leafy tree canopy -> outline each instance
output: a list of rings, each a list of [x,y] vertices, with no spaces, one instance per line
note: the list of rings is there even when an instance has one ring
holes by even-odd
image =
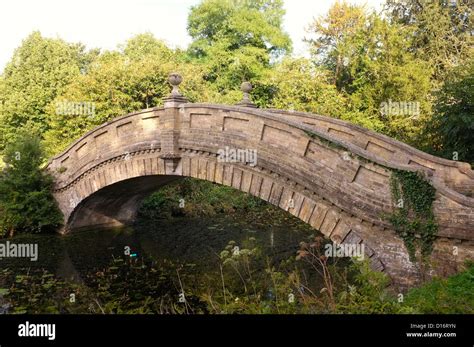
[[[0,79],[0,151],[12,139],[16,129],[30,123],[38,125],[43,132],[48,128],[45,109],[54,98],[62,93],[67,85],[87,70],[88,66],[98,53],[97,51],[87,52],[82,44],[70,44],[60,39],[43,38],[39,32],[34,32],[24,40],[22,44],[15,52],[11,60],[7,65]]]
[[[288,35],[282,30],[282,20],[284,13],[282,0],[259,0],[255,1],[245,0],[205,0],[198,5],[192,8],[188,20],[188,31],[193,40],[188,50],[190,57],[199,60],[204,66],[206,71],[205,80],[212,82],[212,88],[219,94],[225,94],[233,90],[237,90],[241,82],[245,80],[256,81],[263,78],[272,61],[289,52],[291,48],[291,41]],[[226,100],[236,100],[232,94]]]
[[[345,2],[337,2],[325,17],[318,18],[309,30],[318,38],[309,42],[313,48],[313,59],[318,65],[331,71],[333,80],[338,90],[350,99],[352,108],[359,111],[356,118],[362,118],[365,126],[412,144],[418,142],[418,136],[425,122],[431,116],[430,79],[430,64],[415,56],[410,50],[411,44],[410,30],[396,23],[392,23],[375,13],[366,13],[364,7],[350,5]],[[381,105],[392,101],[404,105],[417,105],[411,114],[396,112],[381,112]]]
[[[409,27],[412,31],[412,40],[411,49],[416,55],[432,65],[435,80],[439,85],[451,69],[463,63],[463,61],[473,54],[474,39],[473,34],[473,5],[472,0],[387,0],[387,9],[392,21]]]
[[[431,141],[434,143],[435,149],[449,159],[453,159],[457,152],[458,159],[473,164],[474,162],[474,59],[472,56],[465,64],[456,68],[448,78],[443,87],[437,94],[438,96],[435,111],[435,116],[432,123],[428,124],[429,132],[432,137]]]

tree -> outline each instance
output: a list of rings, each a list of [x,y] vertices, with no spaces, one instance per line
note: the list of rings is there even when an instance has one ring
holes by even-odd
[[[431,118],[430,79],[430,65],[410,52],[411,42],[411,31],[396,23],[391,23],[376,13],[366,14],[363,7],[351,6],[343,2],[335,4],[327,16],[317,21],[312,31],[319,36],[318,40],[313,41],[313,59],[318,65],[331,71],[337,87],[350,101],[351,109],[359,111],[346,119],[412,144],[416,144],[420,133],[427,119]],[[403,105],[414,105],[412,112],[381,112],[382,105],[393,102]]]
[[[457,67],[447,79],[442,89],[439,91],[435,109],[435,115],[433,120],[428,126],[431,135],[436,146],[434,151],[450,159],[457,153],[459,160],[469,162],[474,165],[474,59],[472,56],[465,64]]]
[[[136,61],[142,60],[144,57],[148,57],[152,56],[157,59],[161,61],[172,60],[174,59],[175,53],[171,49],[167,47],[165,43],[155,38],[152,33],[145,33],[136,35],[130,39],[123,45],[119,45],[120,51],[123,55],[131,60]]]
[[[277,57],[290,49],[291,45],[289,37],[282,29],[282,20],[284,12],[281,0],[259,0],[255,1],[245,0],[205,0],[198,5],[192,8],[188,20],[188,32],[194,40],[190,49],[196,55],[206,55],[208,47],[224,38],[228,40],[233,51],[245,46],[250,46],[262,49]]]
[[[417,57],[429,62],[433,68],[434,78],[440,85],[451,69],[463,63],[463,61],[473,54],[473,5],[472,0],[387,0],[387,7],[391,20],[409,27],[412,31],[411,50]]]
[[[266,91],[266,107],[272,107],[280,109],[288,109],[313,113],[323,115],[348,121],[370,129],[379,130],[384,126],[374,121],[373,117],[358,110],[348,95],[344,93],[338,92],[332,81],[333,74],[326,69],[316,65],[308,59],[304,58],[290,58],[288,57],[274,67],[271,71],[270,76],[266,78],[261,82],[265,86],[258,89]],[[259,97],[263,100],[263,95]]]
[[[334,75],[333,83],[341,90],[343,87],[342,79],[344,74],[345,60],[351,54],[350,49],[351,47],[347,45],[347,41],[351,39],[365,24],[367,17],[365,6],[358,6],[349,4],[345,1],[341,2],[337,1],[329,10],[326,16],[321,16],[315,20],[306,31],[317,36],[314,38],[305,39],[310,45],[312,56],[317,59],[318,63],[326,67],[332,71]]]
[[[29,129],[24,129],[18,133],[15,140],[6,147],[4,159],[6,167],[0,174],[0,209],[2,213],[0,217],[0,234],[12,236],[18,232],[39,232],[56,228],[64,221],[51,192],[52,184],[52,178],[40,169],[44,159],[43,152],[40,145],[40,137]]]
[[[189,62],[185,62],[181,52],[169,49],[166,45],[149,34],[141,34],[130,39],[116,51],[111,51],[103,53],[90,65],[88,73],[79,76],[65,88],[63,92],[54,99],[47,108],[48,120],[48,129],[44,135],[46,150],[49,156],[58,153],[86,132],[99,125],[114,118],[131,112],[162,105],[162,99],[170,93],[170,87],[167,80],[170,72],[179,71],[183,76],[183,82],[179,89],[192,101],[206,99],[206,86],[203,81],[201,68]],[[62,112],[61,105],[82,105],[94,105],[87,110],[92,112]]]
[[[29,123],[37,125],[43,133],[48,128],[45,109],[56,96],[61,94],[65,87],[81,74],[86,72],[89,64],[97,54],[97,51],[86,52],[84,46],[80,44],[71,44],[59,39],[43,38],[39,32],[34,32],[25,39],[20,47],[16,49],[12,58],[5,68],[4,73],[0,78],[0,152],[4,149],[8,142],[12,140],[17,130]]]
[[[409,32],[399,25],[392,24],[374,13],[369,16],[367,25],[357,33],[349,43],[352,53],[347,60],[347,75],[345,88],[356,108],[363,112],[375,122],[383,124],[381,131],[390,136],[411,144],[417,144],[419,135],[425,123],[432,116],[432,108],[430,76],[431,69],[428,63],[415,57],[409,50]],[[399,105],[416,105],[411,110],[392,112],[383,112],[382,105],[395,102]]]
[[[282,19],[284,12],[281,0],[259,0],[255,1],[245,0],[205,0],[198,5],[192,8],[188,20],[188,31],[193,40],[188,50],[190,57],[204,65],[206,71],[205,79],[210,82],[217,95],[223,95],[222,102],[233,102],[238,98],[237,93],[231,93],[226,99],[226,94],[230,91],[238,89],[242,81],[247,80],[257,81],[264,76],[271,63],[289,51],[291,47],[291,42],[288,35],[282,30]]]

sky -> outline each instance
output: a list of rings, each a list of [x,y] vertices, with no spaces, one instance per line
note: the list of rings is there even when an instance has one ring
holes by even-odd
[[[187,24],[187,19],[191,6],[198,4],[201,0],[6,0],[0,2],[0,71],[3,71],[6,64],[11,58],[15,49],[20,45],[22,40],[35,30],[39,30],[44,37],[58,37],[70,42],[82,42],[89,48],[113,49],[134,35],[145,32],[151,32],[158,38],[166,42],[169,46],[185,48],[191,42],[186,30]],[[303,40],[306,34],[305,29],[313,19],[326,13],[331,5],[337,0],[285,0],[284,5],[286,12],[284,20],[284,29],[290,36],[293,42],[293,54],[298,56],[307,55],[307,48]],[[348,0],[352,3],[365,4],[378,10],[382,7],[383,0]]]

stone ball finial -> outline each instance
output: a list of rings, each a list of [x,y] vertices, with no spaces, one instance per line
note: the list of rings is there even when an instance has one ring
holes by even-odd
[[[241,90],[242,92],[247,94],[250,93],[253,88],[252,84],[249,82],[246,81],[241,84]]]
[[[168,81],[172,87],[173,88],[171,94],[176,96],[180,96],[182,94],[180,94],[178,86],[180,85],[182,81],[182,77],[179,73],[173,72],[171,73],[170,73],[168,77]]]
[[[250,93],[253,88],[252,84],[250,82],[246,81],[244,81],[241,85],[241,90],[243,93],[243,98],[237,105],[241,106],[250,107],[256,107],[252,102],[250,98]]]

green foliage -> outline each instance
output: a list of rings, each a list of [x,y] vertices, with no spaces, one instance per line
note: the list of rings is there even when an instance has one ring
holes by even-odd
[[[316,38],[310,38],[305,40],[310,44],[310,48],[313,58],[321,65],[326,67],[332,72],[333,78],[333,82],[341,91],[344,87],[347,71],[347,64],[345,61],[353,52],[352,41],[355,35],[363,29],[367,16],[365,7],[350,4],[345,1],[340,2],[338,0],[329,10],[326,16],[321,16],[315,19],[308,30],[310,34],[316,35]]]
[[[458,0],[454,2],[443,0],[387,0],[388,13],[392,21],[410,27],[412,37],[410,50],[414,52],[416,56],[430,63],[433,68],[435,84],[440,84],[449,74],[452,68],[462,65],[464,60],[472,55],[473,43],[474,39],[472,33],[473,13],[472,0]]]
[[[304,58],[285,58],[282,62],[276,65],[268,82],[274,89],[274,97],[271,101],[271,106],[275,108],[284,109],[290,109],[327,115],[330,114],[334,117],[339,118],[344,114],[344,104],[346,101],[343,96],[338,94],[336,88],[328,82],[328,73],[317,67],[308,60]]]
[[[139,216],[149,219],[168,218],[172,216],[180,216],[185,215],[189,217],[198,216],[213,215],[217,213],[232,213],[236,211],[249,212],[257,212],[258,207],[264,207],[264,202],[260,199],[253,197],[229,187],[223,186],[206,181],[197,180],[190,178],[185,178],[170,184],[162,188],[145,199],[139,209]]]
[[[442,155],[449,159],[453,159],[454,152],[457,152],[459,160],[474,163],[474,58],[471,57],[465,64],[454,69],[439,92],[433,121],[427,125],[429,129],[428,131],[432,138],[432,142],[436,145],[434,152]]]
[[[215,100],[219,102],[233,103],[239,100],[241,95],[232,92],[238,89],[241,83],[246,80],[256,82],[263,79],[272,61],[290,50],[291,42],[287,34],[282,31],[282,17],[284,13],[282,1],[261,0],[257,1],[221,0],[204,0],[198,5],[192,8],[188,18],[188,31],[193,40],[188,50],[190,57],[200,62],[205,67],[205,80],[211,81],[211,87],[215,94]]]
[[[204,0],[198,6],[192,7],[188,20],[188,32],[194,40],[190,51],[198,56],[206,55],[209,47],[223,39],[228,39],[230,50],[237,50],[244,47],[253,47],[261,49],[265,52],[275,54],[276,56],[289,49],[291,45],[288,35],[282,31],[283,4],[281,0],[274,1],[262,0],[256,1],[218,0]]]
[[[161,264],[147,260],[143,260],[115,258],[106,268],[92,272],[80,283],[61,280],[54,275],[44,270],[30,270],[12,271],[5,269],[0,272],[0,284],[6,288],[0,288],[0,294],[11,309],[11,313],[24,314],[37,314],[41,313],[58,314],[70,313],[115,314],[144,314],[159,313],[163,314],[206,313],[206,305],[189,291],[185,291],[186,304],[179,302],[180,286],[180,281],[186,281],[189,277],[184,273],[179,277],[173,272],[178,266],[165,261]],[[71,294],[74,294],[74,301],[71,301]]]
[[[469,87],[469,66],[472,66],[473,44],[474,37],[472,33],[473,13],[472,2],[468,0],[459,0],[454,2],[442,0],[387,0],[387,14],[392,23],[400,24],[405,27],[410,37],[408,50],[413,53],[415,57],[429,64],[429,70],[425,70],[425,74],[430,77],[431,88],[429,97],[436,105],[433,117],[424,117],[422,127],[426,128],[420,135],[417,142],[412,142],[416,147],[436,155],[442,155],[449,159],[453,159],[453,151],[458,152],[460,160],[472,162],[472,154],[468,154],[469,145],[472,141],[472,106],[468,105],[472,97],[472,81]],[[466,83],[462,86],[463,82],[459,80],[464,78]],[[450,84],[443,88],[445,83]],[[458,92],[453,91],[458,88]]]
[[[80,44],[71,44],[59,39],[43,38],[39,32],[34,32],[23,41],[21,46],[15,50],[13,57],[6,67],[3,74],[0,78],[0,150],[4,149],[7,144],[13,139],[17,130],[30,122],[44,132],[49,128],[46,115],[46,108],[53,99],[62,93],[67,85],[87,70],[89,64],[97,54],[97,51],[86,52],[84,46]]]
[[[355,106],[368,117],[372,117],[375,122],[379,122],[383,124],[382,132],[390,136],[409,143],[416,143],[418,134],[424,123],[431,116],[431,105],[429,95],[430,90],[429,65],[419,59],[415,58],[409,50],[407,35],[403,27],[390,24],[373,13],[368,20],[368,26],[358,32],[353,43],[353,55],[349,57],[346,90]],[[405,102],[417,102],[420,106],[419,114],[382,114],[381,109],[382,103],[390,101]]]
[[[8,287],[0,289],[0,293],[11,308],[11,312],[15,314],[41,314],[84,313],[94,313],[90,309],[94,298],[89,289],[79,284],[64,281],[59,279],[47,271],[35,269],[36,270],[24,269],[19,273],[4,268],[0,274],[5,286],[8,282]],[[70,302],[72,293],[77,298],[74,303]]]
[[[330,10],[327,16],[316,20],[310,31],[319,36],[317,40],[310,40],[313,50],[313,57],[317,64],[330,70],[333,81],[339,91],[348,98],[351,112],[343,118],[411,144],[416,144],[421,130],[431,115],[430,86],[430,65],[410,52],[411,31],[403,26],[392,23],[375,13],[367,14],[364,8],[337,2]],[[419,102],[420,114],[385,114],[381,112],[381,105],[390,101],[401,102]]]
[[[413,307],[399,303],[391,294],[387,288],[389,280],[386,274],[371,270],[369,261],[354,261],[345,267],[338,266],[334,263],[330,264],[328,258],[321,255],[320,250],[325,245],[316,238],[308,243],[303,243],[296,259],[290,259],[276,264],[268,260],[264,264],[265,271],[257,271],[262,261],[258,249],[246,246],[239,250],[237,244],[233,241],[219,254],[223,262],[220,283],[223,289],[213,291],[213,295],[203,296],[215,313],[231,313],[264,314],[268,313],[291,314],[315,314],[328,313],[359,314],[414,313]],[[234,253],[237,246],[238,254]]]
[[[153,34],[149,33],[138,34],[127,41],[124,45],[120,45],[120,50],[124,56],[134,61],[140,61],[144,59],[144,57],[154,57],[160,61],[174,60],[176,53],[167,47],[165,43],[161,41],[156,39]]]
[[[235,313],[246,314],[295,313],[296,303],[288,301],[288,294],[295,292],[291,277],[287,276],[287,270],[294,263],[294,259],[289,259],[280,263],[265,257],[255,243],[255,239],[251,237],[241,245],[231,240],[220,254],[221,263],[220,278],[216,278],[213,284],[218,290],[209,291],[203,295],[203,299],[208,303],[212,313],[216,313],[237,314]]]
[[[426,181],[420,173],[407,171],[393,170],[391,178],[391,182],[392,198],[395,205],[395,212],[389,218],[389,220],[406,245],[411,261],[416,261],[416,253],[419,249],[422,260],[426,260],[431,253],[438,229],[433,212],[432,205],[435,198],[436,190],[430,183]]]
[[[272,69],[267,72],[265,78],[255,83],[252,93],[252,98],[259,107],[268,107],[286,110],[291,110],[307,112],[343,119],[370,129],[379,130],[373,120],[353,106],[352,101],[344,93],[340,93],[331,81],[331,73],[323,67],[317,65],[305,58],[295,58],[285,57],[282,61],[275,64]]]
[[[179,270],[172,271],[180,267],[167,261],[159,263],[146,259],[132,259],[114,258],[109,266],[88,276],[85,280],[89,288],[93,289],[97,296],[97,300],[102,313],[133,314],[170,313],[174,314],[193,313],[206,313],[206,305],[189,291],[182,288],[182,282],[186,282],[186,275],[179,275]],[[186,302],[179,302],[179,293],[184,293]]]
[[[369,262],[370,261],[366,260],[361,262],[357,261],[351,265],[351,269],[355,274],[353,282],[347,282],[346,289],[342,290],[338,293],[336,309],[336,313],[353,314],[382,314],[405,313],[412,313],[411,307],[403,307],[397,302],[387,289],[389,282],[389,278],[384,274],[380,272],[371,270]]]
[[[39,232],[56,228],[62,223],[62,215],[51,193],[52,183],[52,178],[40,169],[44,159],[39,136],[27,130],[19,131],[17,139],[6,148],[4,160],[7,166],[0,175],[0,209],[2,213],[0,221],[1,235],[8,233],[11,237],[15,232]]]
[[[418,288],[411,289],[402,300],[394,296],[389,286],[389,279],[386,274],[371,269],[369,261],[353,261],[347,268],[324,265],[326,261],[317,251],[313,253],[306,246],[299,256],[300,261],[309,258],[310,268],[301,266],[298,262],[288,261],[277,266],[268,264],[262,274],[256,271],[259,250],[243,248],[238,256],[231,252],[237,245],[231,241],[221,255],[224,262],[222,282],[225,288],[226,298],[216,290],[214,296],[205,298],[218,313],[285,313],[289,314],[304,313],[377,314],[444,313],[471,313],[474,306],[474,265],[469,263],[466,271],[445,279],[435,279]],[[312,273],[322,271],[325,267],[324,277],[332,279],[330,284],[324,280],[325,286],[321,288],[301,280]],[[289,300],[290,294],[294,295],[295,301]],[[252,278],[258,278],[257,282],[251,282]],[[253,272],[245,269],[253,269]],[[235,290],[241,288],[240,292]]]
[[[404,304],[413,308],[416,313],[431,314],[474,314],[474,265],[471,261],[466,270],[450,277],[446,278],[435,278],[430,282],[421,287],[412,289],[408,292],[404,300]]]

